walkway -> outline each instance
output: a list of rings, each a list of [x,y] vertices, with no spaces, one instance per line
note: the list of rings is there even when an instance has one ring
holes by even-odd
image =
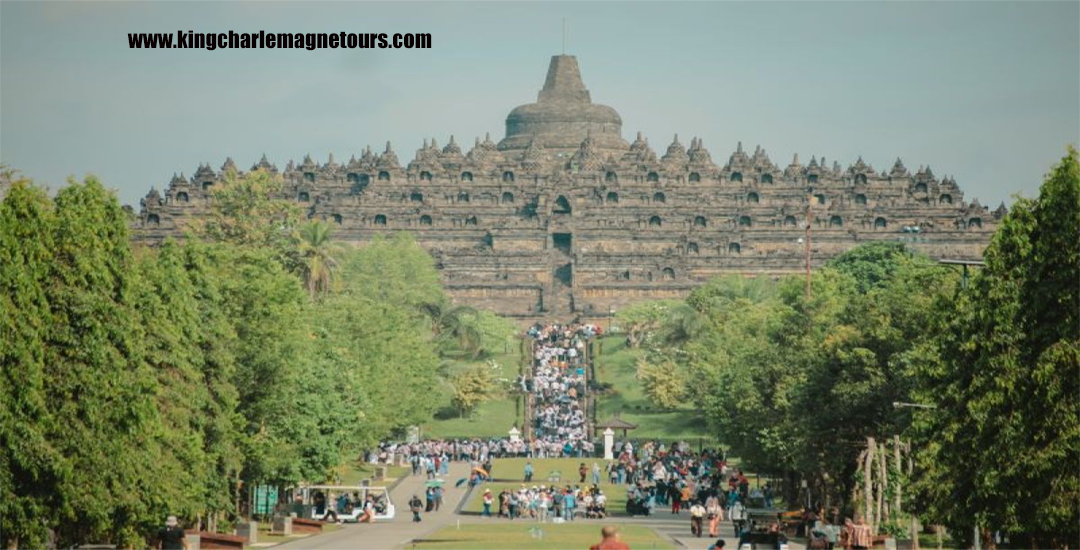
[[[413,524],[406,504],[413,493],[422,495],[426,476],[411,476],[401,483],[392,493],[393,500],[398,509],[396,520],[367,525],[347,525],[338,531],[294,541],[275,547],[287,550],[309,549],[314,550],[346,549],[369,550],[408,549],[412,540],[426,537],[442,528],[457,524],[503,524],[505,520],[486,518],[475,515],[457,515],[452,512],[465,493],[465,488],[452,487],[454,482],[467,474],[468,464],[455,463],[451,466],[446,497],[441,512],[424,513],[421,525]],[[595,525],[598,533],[603,525],[636,525],[647,526],[666,538],[672,539],[680,549],[695,550],[706,550],[716,540],[706,536],[697,539],[690,534],[689,514],[673,515],[664,510],[648,518],[613,517],[606,520],[576,520],[575,524]],[[720,524],[720,534],[729,550],[739,550],[731,522],[725,521]],[[804,550],[805,545],[792,541],[789,545],[790,550]],[[554,530],[558,527],[548,523]]]
[[[449,469],[449,474],[442,477],[447,481],[443,504],[439,512],[424,513],[420,524],[411,523],[412,515],[408,508],[408,502],[414,493],[423,499],[427,479],[425,475],[408,476],[391,493],[391,498],[396,508],[395,520],[364,524],[345,524],[342,529],[322,535],[291,541],[273,548],[286,550],[305,549],[356,549],[360,550],[402,548],[410,541],[450,525],[466,517],[454,515],[454,510],[465,494],[467,483],[458,488],[454,486],[457,480],[467,477],[470,469],[468,463],[452,462]]]
[[[650,527],[662,536],[675,540],[680,547],[690,550],[706,550],[716,539],[708,537],[708,521],[703,524],[705,535],[699,538],[692,536],[690,529],[690,517],[688,511],[678,515],[672,515],[669,511],[665,510],[646,518],[642,517],[630,518],[615,518],[609,523],[642,525]],[[720,523],[719,535],[725,540],[727,550],[738,550],[738,540],[735,536],[733,525],[729,520]],[[789,550],[804,550],[805,546],[801,543],[791,541],[789,545]]]

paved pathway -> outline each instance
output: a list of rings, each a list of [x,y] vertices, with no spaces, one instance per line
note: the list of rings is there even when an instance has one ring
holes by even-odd
[[[426,480],[425,476],[409,476],[391,494],[397,509],[396,518],[392,521],[360,525],[350,524],[337,531],[294,541],[275,547],[285,550],[309,549],[313,550],[348,549],[364,550],[409,548],[411,540],[425,537],[438,530],[456,524],[501,523],[507,520],[484,518],[474,515],[457,515],[452,512],[465,494],[465,487],[457,488],[452,485],[467,474],[469,467],[466,463],[453,463],[447,476],[447,490],[442,509],[438,512],[425,513],[420,524],[412,524],[407,502],[414,493],[422,496]],[[699,538],[690,535],[689,514],[672,515],[666,509],[648,518],[613,517],[606,520],[578,520],[574,523],[596,525],[597,533],[602,525],[642,525],[653,529],[661,535],[674,540],[679,547],[689,550],[704,550],[716,540],[707,536]],[[731,522],[725,521],[720,524],[720,536],[725,539],[727,550],[739,550]],[[788,547],[792,550],[804,550],[803,544],[792,542]]]
[[[683,548],[694,550],[705,550],[717,540],[708,536],[708,524],[707,519],[703,525],[704,535],[699,538],[692,535],[690,529],[690,519],[688,511],[675,516],[665,509],[647,518],[615,518],[611,523],[644,525],[650,527],[663,536],[673,539]],[[719,536],[725,540],[727,550],[738,550],[738,540],[734,534],[734,527],[730,521],[722,521],[719,527]],[[803,550],[805,545],[790,541],[789,546],[790,550]]]
[[[468,463],[452,462],[448,474],[442,477],[447,481],[443,504],[439,512],[422,513],[422,522],[416,525],[412,521],[412,515],[408,508],[408,502],[415,493],[422,499],[427,479],[424,475],[406,477],[391,493],[391,498],[396,508],[395,518],[390,521],[384,521],[371,524],[345,524],[342,529],[329,533],[288,542],[274,548],[286,550],[307,549],[318,550],[341,549],[355,549],[360,550],[402,548],[410,541],[469,517],[454,515],[454,509],[466,492],[466,484],[459,488],[454,486],[457,480],[467,477],[470,469]]]

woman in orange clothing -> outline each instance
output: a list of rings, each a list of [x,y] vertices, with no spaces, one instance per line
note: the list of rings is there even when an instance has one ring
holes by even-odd
[[[709,521],[709,530],[710,536],[714,538],[718,536],[719,530],[719,524],[723,519],[723,509],[719,503],[719,499],[715,496],[710,496],[706,502],[706,516]]]

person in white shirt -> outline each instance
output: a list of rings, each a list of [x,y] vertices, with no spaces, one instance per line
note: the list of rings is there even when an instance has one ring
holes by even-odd
[[[691,529],[693,536],[698,537],[702,537],[702,526],[706,511],[705,507],[701,505],[700,501],[694,501],[694,504],[690,507]]]

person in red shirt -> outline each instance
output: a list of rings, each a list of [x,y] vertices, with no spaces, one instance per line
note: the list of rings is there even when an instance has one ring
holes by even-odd
[[[602,528],[602,540],[601,542],[590,547],[590,550],[630,550],[630,547],[625,543],[619,540],[617,527],[611,526],[606,526]]]

